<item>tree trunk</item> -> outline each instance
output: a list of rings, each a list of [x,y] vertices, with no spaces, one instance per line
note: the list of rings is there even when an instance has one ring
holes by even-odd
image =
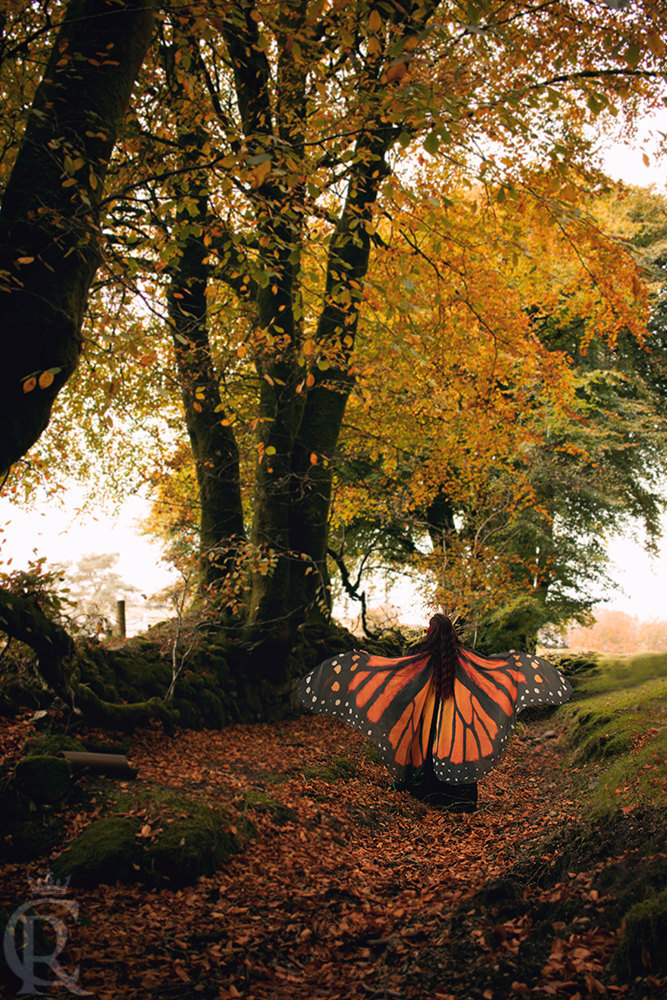
[[[371,242],[369,231],[380,184],[389,171],[384,157],[397,135],[383,108],[386,91],[380,81],[379,62],[369,61],[369,115],[358,137],[344,205],[329,245],[324,303],[315,338],[318,350],[332,359],[327,369],[315,366],[310,373],[299,364],[302,339],[298,261],[303,237],[304,193],[301,186],[280,185],[280,175],[296,175],[295,162],[304,156],[303,133],[306,75],[305,62],[291,59],[287,43],[280,61],[275,108],[271,106],[268,68],[249,2],[237,5],[234,24],[228,24],[226,39],[235,76],[238,103],[248,147],[257,158],[270,155],[271,169],[254,194],[258,245],[265,248],[263,262],[270,279],[258,295],[259,327],[267,339],[266,357],[259,353],[256,364],[262,381],[258,433],[258,452],[252,540],[272,556],[271,569],[254,573],[247,630],[258,651],[257,669],[279,686],[285,683],[287,656],[297,627],[304,622],[329,620],[331,602],[327,569],[327,542],[335,453],[347,400],[354,381],[348,370],[356,333],[364,278],[368,269]],[[294,0],[285,6],[284,31],[297,30],[308,10],[302,0]],[[285,169],[273,137],[277,129],[290,153],[290,167]]]
[[[392,141],[391,131],[380,128],[375,134],[361,136],[357,146],[358,165],[350,185],[345,205],[329,247],[325,304],[318,323],[316,342],[325,352],[330,348],[341,361],[325,369],[312,368],[313,385],[307,392],[290,458],[289,549],[294,554],[287,588],[282,597],[285,613],[309,621],[328,620],[331,609],[327,557],[331,497],[337,445],[347,402],[355,381],[348,368],[356,336],[363,282],[369,266],[371,240],[368,231],[380,184],[388,172],[384,157]]]
[[[40,674],[49,686],[58,691],[63,691],[66,682],[63,663],[72,657],[74,649],[74,642],[65,630],[46,616],[39,606],[36,599],[23,597],[4,589],[0,589],[0,631],[30,646],[37,654]]]
[[[197,476],[200,510],[200,551],[204,583],[213,584],[232,571],[239,542],[245,536],[240,485],[239,454],[233,430],[224,421],[217,374],[212,360],[207,325],[207,297],[208,268],[205,262],[209,252],[203,241],[208,205],[205,176],[195,175],[188,195],[196,194],[198,210],[194,219],[189,212],[180,212],[178,222],[183,224],[187,235],[179,241],[178,225],[175,234],[181,252],[174,266],[168,296],[168,309],[187,428],[189,434]]]
[[[152,37],[153,12],[142,0],[71,0],[36,96],[16,161],[4,193],[0,215],[0,265],[2,368],[0,379],[0,422],[4,430],[0,442],[0,471],[5,471],[29,449],[47,426],[55,397],[76,367],[81,349],[80,331],[89,288],[100,259],[99,211],[105,175],[135,80]]]

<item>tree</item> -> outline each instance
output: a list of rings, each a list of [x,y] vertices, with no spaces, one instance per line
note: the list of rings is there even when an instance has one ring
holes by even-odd
[[[643,193],[613,189],[602,202],[582,202],[577,224],[585,211],[608,220],[609,206],[615,204],[615,229],[626,237],[613,250],[603,241],[595,255],[615,280],[603,292],[589,260],[576,253],[565,224],[559,238],[539,221],[545,206],[524,197],[500,216],[490,208],[435,210],[432,184],[428,215],[413,202],[407,211],[392,213],[392,224],[419,253],[405,260],[394,238],[376,271],[388,267],[382,287],[391,287],[390,272],[403,275],[395,297],[375,301],[375,324],[404,332],[391,349],[391,373],[366,401],[354,403],[342,445],[348,462],[339,465],[339,486],[334,503],[336,558],[358,559],[374,547],[383,565],[409,567],[433,599],[466,619],[474,640],[493,648],[514,644],[533,645],[540,626],[586,615],[607,582],[605,538],[633,518],[643,524],[650,545],[659,534],[665,449],[664,390],[664,338],[654,320],[646,333],[646,303],[637,267],[657,285],[651,306],[658,316],[662,293],[653,260],[661,258],[665,200],[654,199],[649,224]],[[367,351],[361,366],[379,369],[386,344],[381,334],[366,337]],[[420,288],[420,308],[398,316],[406,286]],[[512,227],[519,206],[523,253],[512,258]],[[633,244],[639,230],[634,215],[641,206],[641,254]],[[457,255],[439,248],[456,238]],[[367,469],[363,484],[357,470]]]
[[[88,291],[100,258],[99,212],[105,176],[134,82],[152,36],[153,16],[146,4],[133,0],[120,4],[107,0],[72,0],[66,9],[37,90],[14,163],[3,192],[0,214],[0,273],[3,302],[2,321],[3,367],[0,412],[3,428],[0,463],[3,472],[27,451],[47,425],[53,401],[76,367],[81,347],[80,333]],[[30,35],[2,53],[6,59],[22,59],[21,44],[30,47]],[[7,11],[3,27],[8,35],[12,29],[12,12]]]

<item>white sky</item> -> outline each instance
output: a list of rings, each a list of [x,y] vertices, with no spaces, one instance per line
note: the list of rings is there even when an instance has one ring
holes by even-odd
[[[139,588],[142,593],[150,595],[175,579],[175,574],[161,559],[161,549],[136,531],[136,521],[147,513],[147,504],[138,497],[129,498],[118,519],[102,513],[95,519],[78,513],[79,499],[74,493],[66,508],[47,506],[38,511],[28,512],[13,507],[6,498],[0,497],[0,569],[24,568],[36,549],[39,556],[45,555],[49,564],[75,562],[84,554],[119,553],[119,560],[114,569],[126,582]],[[622,589],[604,606],[628,612],[642,620],[667,618],[667,516],[664,521],[665,538],[661,553],[657,558],[648,557],[640,542],[628,537],[611,540],[609,547],[613,567],[610,574]],[[632,148],[614,147],[605,157],[605,168],[612,177],[641,185],[654,184],[658,190],[667,190],[667,161],[660,162],[656,154],[662,131],[667,132],[667,110],[646,122]],[[413,623],[420,618],[420,608],[406,597],[406,620]],[[128,608],[128,626],[134,616],[141,620],[140,607],[136,607],[133,612]],[[643,152],[649,156],[650,163],[647,168],[643,160]],[[138,595],[135,602],[140,605],[143,599]]]
[[[667,132],[667,107],[663,111],[657,112],[646,118],[638,129],[636,138],[631,145],[614,144],[603,156],[603,165],[606,172],[612,178],[641,186],[654,185],[659,192],[667,191],[667,159],[662,152]],[[649,158],[648,166],[643,160],[645,154]]]

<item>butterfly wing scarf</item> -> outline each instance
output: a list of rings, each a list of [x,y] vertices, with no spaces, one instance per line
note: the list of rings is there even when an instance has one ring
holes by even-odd
[[[297,691],[301,703],[312,712],[338,718],[361,732],[376,745],[391,774],[401,776],[407,771],[418,772],[431,762],[436,778],[448,783],[468,783],[478,780],[498,763],[514,728],[518,713],[530,706],[544,704],[559,705],[567,701],[573,692],[570,684],[553,665],[543,658],[513,651],[506,654],[487,657],[459,645],[452,694],[442,699],[429,653],[389,660],[363,651],[352,651],[328,658],[300,681]]]

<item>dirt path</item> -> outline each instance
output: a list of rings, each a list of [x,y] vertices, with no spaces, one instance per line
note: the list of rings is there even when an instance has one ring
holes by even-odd
[[[505,997],[659,996],[649,979],[640,994],[613,982],[603,969],[615,946],[615,933],[600,920],[601,895],[593,886],[594,871],[559,876],[556,857],[542,857],[528,876],[508,878],[508,873],[541,837],[579,818],[564,764],[566,750],[549,720],[530,724],[521,738],[514,738],[503,762],[480,784],[479,811],[464,816],[436,811],[390,789],[387,771],[372,760],[365,739],[341,724],[321,717],[270,726],[232,727],[222,732],[183,732],[170,739],[157,728],[134,736],[131,757],[141,781],[155,781],[212,803],[236,803],[239,828],[245,815],[256,831],[243,851],[212,877],[177,891],[118,885],[74,892],[81,916],[68,947],[69,960],[80,965],[81,986],[99,1000],[139,1000],[145,998],[279,1000],[351,1000],[355,998],[442,1000],[501,1000]],[[6,907],[22,897],[26,874],[43,874],[48,858],[34,864],[6,866],[0,900]],[[333,762],[354,776],[328,781],[322,769]],[[159,824],[159,814],[146,815],[146,830]],[[86,818],[72,813],[68,820],[74,830]]]

